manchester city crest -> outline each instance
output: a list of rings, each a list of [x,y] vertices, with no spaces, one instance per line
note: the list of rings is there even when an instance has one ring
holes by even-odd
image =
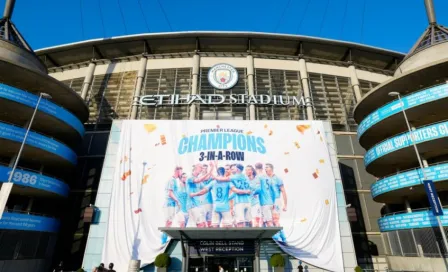
[[[228,64],[217,64],[210,68],[208,75],[208,80],[209,82],[214,88],[222,90],[226,90],[231,88],[235,86],[238,80],[238,73],[236,69],[232,66]]]

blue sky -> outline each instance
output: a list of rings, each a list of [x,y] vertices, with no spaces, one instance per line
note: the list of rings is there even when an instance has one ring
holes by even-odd
[[[403,52],[407,52],[428,25],[423,0],[256,0],[226,0],[222,1],[204,0],[71,0],[17,0],[13,16],[13,21],[30,44],[35,49],[90,39],[142,33],[150,32],[195,31],[203,30],[272,32],[305,35],[355,42]],[[438,23],[448,26],[448,0],[434,0]],[[169,22],[166,20],[159,3],[162,5]],[[6,0],[0,0],[1,8]]]

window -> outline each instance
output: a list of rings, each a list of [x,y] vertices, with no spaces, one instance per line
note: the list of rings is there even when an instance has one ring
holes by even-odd
[[[111,123],[113,119],[125,119],[129,116],[132,103],[132,99],[134,91],[137,71],[127,71],[129,72],[124,72],[94,76],[92,85],[87,95],[86,103],[87,103],[90,112],[89,123]]]
[[[182,94],[180,95],[190,94],[191,90],[191,68],[175,68],[171,69],[151,69],[146,71],[145,80],[143,84],[141,95],[167,95]],[[156,107],[152,106],[140,106],[139,111],[138,119],[149,119],[172,120],[184,120],[188,119],[189,107],[186,105],[180,105],[176,106],[168,105],[166,106],[160,106]]]
[[[292,96],[301,97],[303,94],[300,78],[298,71],[291,71],[268,69],[255,69],[255,77],[254,81],[255,95],[267,95],[271,96],[273,95]],[[303,107],[275,106],[266,106],[256,105],[256,119],[261,120],[306,120],[306,109]]]

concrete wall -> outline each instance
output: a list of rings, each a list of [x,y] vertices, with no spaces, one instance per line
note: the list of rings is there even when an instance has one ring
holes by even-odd
[[[446,58],[448,50],[448,42],[443,43],[434,45],[415,54],[407,59],[402,63],[400,65],[396,71],[394,76],[397,76],[408,71],[437,61]]]
[[[436,258],[414,257],[389,256],[388,256],[389,269],[393,271],[428,271],[435,272],[448,271],[448,259]]]

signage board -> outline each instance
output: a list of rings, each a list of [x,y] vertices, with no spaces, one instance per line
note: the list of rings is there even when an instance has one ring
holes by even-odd
[[[429,209],[424,211],[414,211],[410,213],[405,213],[389,215],[383,217],[378,220],[378,224],[381,232],[409,229],[427,228],[436,227],[438,226],[437,218],[436,218]],[[444,215],[440,217],[443,226],[448,226],[448,215]]]
[[[52,102],[45,99],[42,99],[39,105],[38,110],[45,113],[50,115],[62,121],[71,126],[83,137],[85,131],[83,123],[74,115],[65,109],[57,105]],[[11,86],[4,84],[0,83],[0,98],[7,99],[27,106],[32,108],[36,107],[39,96]]]
[[[9,212],[5,212],[0,220],[0,229],[19,230],[33,231],[48,232],[58,232],[60,223],[58,219],[47,217],[34,215],[24,214]]]
[[[30,187],[47,191],[58,194],[64,196],[68,196],[69,188],[67,184],[57,179],[53,178],[34,172],[24,170],[16,168],[12,178],[12,183],[18,185]],[[7,181],[12,170],[12,168],[0,165],[0,183]]]
[[[366,166],[375,160],[389,153],[408,147],[412,145],[412,140],[409,131],[398,135],[394,137],[388,139],[374,146],[366,152],[364,158],[364,162]],[[448,137],[448,121],[434,124],[419,128],[413,131],[412,131],[414,140],[416,144],[434,140],[446,137]]]
[[[195,255],[211,254],[216,255],[226,255],[251,254],[255,254],[255,246],[253,240],[199,240],[189,242],[189,246],[190,254]]]
[[[381,107],[370,114],[359,124],[357,132],[359,139],[366,131],[377,123],[389,117],[402,111],[402,106],[404,110],[405,110],[430,102],[438,100],[444,98],[448,97],[448,84],[443,84],[443,85],[432,87],[428,89],[413,93],[411,95],[403,96],[401,100],[402,103],[397,99]]]
[[[300,107],[304,107],[311,104],[308,98],[308,103],[303,95],[300,97],[296,96],[268,95],[257,95],[233,94],[227,95],[217,94],[195,95],[189,95],[191,94],[183,95],[175,94],[173,95],[145,95],[140,97],[136,105],[145,106],[151,106],[155,107],[160,106],[164,106],[189,105],[193,103],[197,103],[205,105],[232,105],[236,104],[243,105],[262,105],[279,106]]]
[[[428,199],[429,202],[434,216],[439,216],[443,215],[443,210],[440,203],[438,195],[436,189],[432,180],[424,180],[423,182]]]
[[[75,152],[67,146],[55,140],[35,132],[30,131],[26,140],[26,144],[54,154],[59,156],[67,160],[73,164],[77,164],[77,156]],[[0,122],[0,138],[6,139],[17,142],[21,143],[23,140],[27,129]]]
[[[421,180],[423,176],[422,171],[420,168],[408,171],[393,175],[383,178],[372,184],[371,188],[372,196],[375,197],[384,193],[396,190],[403,188],[417,185],[421,184]],[[433,165],[424,168],[425,173],[426,177],[434,182],[448,180],[448,163],[442,163],[444,164]]]

